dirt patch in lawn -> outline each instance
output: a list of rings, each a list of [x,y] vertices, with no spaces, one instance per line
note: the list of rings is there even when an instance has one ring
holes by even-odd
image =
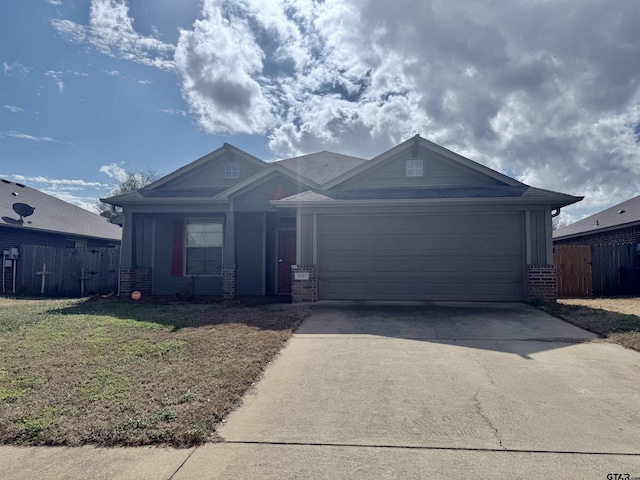
[[[158,304],[115,301],[0,299],[0,443],[31,445],[75,445],[90,444],[109,446],[163,444],[181,447],[216,440],[215,426],[239,401],[244,393],[260,376],[264,368],[279,351],[308,311],[288,306],[248,306],[240,304]]]
[[[640,352],[640,298],[635,297],[620,298],[568,299],[561,299],[556,302],[547,302],[539,304],[539,308],[555,316],[575,325],[598,334],[606,340]]]
[[[630,315],[640,316],[640,297],[620,297],[618,298],[604,298],[572,299],[559,299],[558,302],[567,305],[577,305],[587,307],[594,309],[598,309]]]

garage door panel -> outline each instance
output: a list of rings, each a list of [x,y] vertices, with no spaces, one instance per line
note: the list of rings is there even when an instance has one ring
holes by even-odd
[[[400,278],[407,276],[413,276],[413,274],[419,271],[415,262],[410,261],[412,260],[399,261],[380,259],[376,260],[371,260],[370,267],[371,272],[376,273],[385,273],[391,275],[400,276]]]
[[[327,299],[328,298],[339,300],[356,299],[365,297],[367,294],[367,282],[342,281],[340,282],[326,282],[320,281],[319,286],[320,290],[324,291]]]
[[[511,274],[510,278],[520,279],[521,269],[517,268],[517,258],[505,259],[501,258],[497,259],[483,260],[475,259],[471,260],[469,264],[471,273],[480,273],[487,278],[498,275],[502,278],[506,272]]]
[[[498,300],[521,301],[524,294],[524,267],[522,229],[523,217],[522,213],[486,215],[427,215],[363,216],[355,217],[318,215],[318,269],[320,298],[333,299],[464,300]]]

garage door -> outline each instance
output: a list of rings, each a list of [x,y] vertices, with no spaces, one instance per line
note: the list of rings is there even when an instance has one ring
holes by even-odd
[[[350,216],[319,215],[318,220],[318,275],[320,299],[385,300],[519,301],[524,300],[523,218],[521,213],[499,214],[402,215],[398,216],[372,215]]]

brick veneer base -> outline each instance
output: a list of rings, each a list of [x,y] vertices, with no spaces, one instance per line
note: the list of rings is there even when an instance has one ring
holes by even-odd
[[[557,299],[557,286],[556,269],[554,265],[530,265],[528,274],[529,284],[529,301],[535,300],[554,301]]]
[[[317,274],[316,265],[301,266],[299,265],[292,265],[292,303],[313,302],[318,301]],[[309,277],[308,280],[296,280],[296,273],[308,273]]]
[[[236,298],[236,268],[232,267],[223,267],[222,271],[223,293],[223,298],[229,300]]]
[[[140,291],[142,295],[151,295],[151,269],[147,267],[127,268],[122,267],[119,272],[120,282],[120,296],[124,296],[128,297],[134,291]]]

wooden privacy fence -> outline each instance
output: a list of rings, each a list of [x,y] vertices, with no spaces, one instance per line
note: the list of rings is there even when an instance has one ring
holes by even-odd
[[[17,262],[16,293],[30,295],[43,295],[49,297],[73,297],[96,293],[103,294],[112,292],[117,294],[120,248],[56,248],[28,245],[21,245]]]
[[[619,295],[633,293],[630,289],[632,285],[626,285],[626,279],[623,274],[625,269],[638,268],[638,256],[635,249],[635,244],[626,244],[602,245],[591,245],[592,261],[593,283],[593,294],[597,296]]]
[[[640,259],[633,243],[625,244],[591,245],[555,245],[554,250],[554,262],[556,266],[556,272],[558,288],[558,296],[561,298],[594,296],[610,296],[640,293],[639,275]]]
[[[556,245],[554,248],[554,263],[556,267],[556,272],[558,293],[558,297],[562,298],[573,297],[584,297],[591,296],[592,289],[591,251],[589,245]]]

